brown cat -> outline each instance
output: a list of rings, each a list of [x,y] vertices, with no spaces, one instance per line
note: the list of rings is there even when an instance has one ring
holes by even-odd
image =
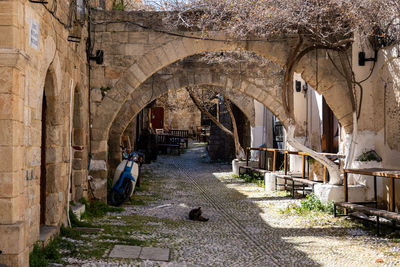
[[[192,220],[197,221],[201,221],[205,222],[209,220],[208,218],[204,218],[202,215],[201,207],[193,209],[189,212],[189,219]]]

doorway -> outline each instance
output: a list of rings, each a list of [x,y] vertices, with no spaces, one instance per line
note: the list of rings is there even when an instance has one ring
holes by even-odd
[[[163,129],[164,112],[164,108],[162,107],[153,107],[155,108],[151,108],[151,128],[156,129]]]
[[[325,98],[323,98],[322,111],[323,116],[322,127],[322,150],[323,152],[332,153],[337,153],[338,151],[338,143],[340,127],[339,126],[338,121],[333,112],[327,104],[325,100]]]

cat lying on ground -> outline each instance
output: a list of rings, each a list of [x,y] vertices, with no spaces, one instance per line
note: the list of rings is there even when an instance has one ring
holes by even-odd
[[[204,222],[209,220],[208,218],[204,218],[202,215],[201,207],[193,209],[189,212],[189,219],[191,220],[198,221],[202,221]]]

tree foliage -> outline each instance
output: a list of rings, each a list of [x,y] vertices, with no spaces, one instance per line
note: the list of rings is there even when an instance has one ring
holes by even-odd
[[[357,33],[364,40],[373,38],[373,45],[383,46],[392,44],[400,39],[399,19],[400,5],[398,0],[283,0],[279,1],[273,0],[189,0],[187,1],[171,1],[163,2],[162,8],[177,11],[170,14],[169,20],[173,26],[197,29],[209,34],[209,33],[222,30],[236,38],[262,37],[269,38],[281,38],[299,34],[305,37],[315,45],[344,49],[352,42],[353,34]]]

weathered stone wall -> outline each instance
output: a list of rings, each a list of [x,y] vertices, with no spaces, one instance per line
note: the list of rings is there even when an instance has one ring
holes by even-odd
[[[172,129],[189,130],[190,133],[196,133],[196,126],[199,126],[201,123],[201,113],[191,100],[188,93],[184,88],[179,90],[169,90],[168,93],[159,98],[156,102],[156,106],[164,107],[164,128],[168,129]]]
[[[66,209],[68,198],[68,181],[72,156],[70,152],[70,114],[74,112],[70,105],[75,93],[77,100],[75,104],[79,105],[73,122],[76,126],[73,137],[74,143],[84,147],[83,151],[75,151],[73,170],[74,196],[86,196],[85,188],[88,148],[88,90],[88,78],[85,51],[85,42],[86,30],[82,31],[81,43],[71,43],[66,40],[70,31],[65,28],[40,4],[14,0],[16,1],[0,1],[0,167],[0,249],[3,253],[0,257],[0,262],[10,266],[29,266],[29,250],[39,237],[40,219],[40,198],[42,115],[42,100],[45,91],[47,102],[46,138],[46,207],[44,224],[59,227],[61,223],[66,223]],[[69,1],[57,1],[58,6],[55,16],[68,24]],[[31,29],[37,25],[38,36],[34,38]],[[53,1],[49,1],[48,8],[54,8]]]

